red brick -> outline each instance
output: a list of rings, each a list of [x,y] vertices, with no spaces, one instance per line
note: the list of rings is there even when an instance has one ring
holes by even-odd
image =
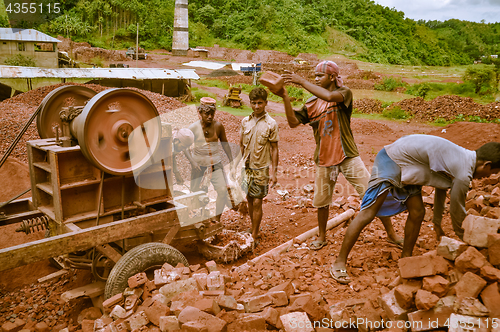
[[[273,306],[284,306],[288,305],[288,299],[287,294],[283,291],[270,291],[266,293],[271,297],[271,298],[273,302]]]
[[[154,271],[154,283],[156,288],[160,287],[164,285],[181,279],[181,275],[177,272],[172,269],[167,271],[162,268]]]
[[[278,329],[282,327],[282,325],[280,319],[279,320],[280,315],[278,311],[274,308],[270,307],[266,307],[260,315],[264,318],[267,323],[273,326]]]
[[[468,297],[477,297],[485,286],[486,286],[487,282],[483,279],[475,274],[471,272],[466,272],[459,281],[454,287],[455,288],[457,297],[461,298]]]
[[[146,273],[142,272],[133,276],[128,279],[128,284],[130,288],[135,288],[145,284],[148,280]]]
[[[225,291],[221,290],[208,291],[208,290],[206,291],[199,291],[199,294],[204,297],[217,297],[225,294]]]
[[[159,323],[159,327],[162,332],[169,332],[175,330],[179,330],[180,328],[179,322],[176,316],[161,316],[160,319]]]
[[[245,312],[250,313],[261,311],[267,306],[272,304],[273,302],[271,298],[268,294],[263,294],[265,295],[261,295],[252,297],[245,299],[243,299],[243,303],[245,307]]]
[[[484,279],[489,282],[495,282],[500,281],[500,270],[495,268],[491,266],[483,266],[480,271],[480,276]]]
[[[147,317],[150,322],[157,326],[159,326],[161,316],[166,316],[170,315],[170,308],[166,305],[162,303],[159,301],[154,301],[153,304],[144,309],[144,311]]]
[[[439,297],[430,292],[429,292],[425,290],[418,290],[415,295],[415,304],[418,310],[429,310],[433,308],[437,303],[439,301]]]
[[[197,282],[198,284],[198,288],[201,290],[207,290],[207,278],[208,274],[204,273],[193,273],[192,276]]]
[[[138,299],[137,295],[133,295],[126,298],[124,304],[124,308],[126,311],[133,310],[135,311],[139,303],[139,299]]]
[[[220,306],[216,300],[212,298],[208,299],[209,298],[202,298],[194,303],[192,306],[212,315],[216,315],[221,311],[221,307]]]
[[[186,323],[182,325],[181,331],[184,332],[208,332],[208,330],[207,326],[203,323],[195,321],[191,322],[186,322]]]
[[[256,314],[243,314],[238,316],[236,320],[231,323],[228,327],[228,330],[233,331],[248,331],[257,330],[259,331],[266,330],[267,324],[265,318],[260,315]]]
[[[313,300],[312,296],[302,297],[295,300],[293,304],[288,307],[289,312],[302,311],[307,313],[309,317],[313,320],[320,320],[326,316],[326,311]]]
[[[131,316],[131,317],[127,319],[131,330],[138,329],[148,324],[149,323],[149,319],[144,311],[139,311]]]
[[[122,304],[122,303],[124,300],[122,293],[119,293],[104,301],[102,304],[103,307],[106,312],[110,312],[114,307],[116,305]]]
[[[83,320],[81,324],[83,332],[94,332],[94,320],[90,320],[86,319],[84,320]]]
[[[155,289],[156,291],[156,286],[154,282],[154,280],[149,280],[144,284],[143,289],[142,299],[144,300],[147,298],[152,296],[152,293]]]
[[[397,303],[402,309],[406,309],[407,310],[413,307],[414,305],[414,296],[418,288],[413,287],[406,284],[401,284],[394,288],[394,290],[393,295]],[[395,320],[404,319],[398,315],[397,315],[397,319]]]
[[[173,300],[171,299],[178,294],[194,290],[198,290],[198,284],[194,278],[188,278],[190,279],[181,280],[170,283],[165,285],[160,288],[160,294],[163,294],[166,298],[167,301]]]
[[[414,332],[428,331],[446,327],[449,322],[449,318],[452,313],[454,313],[453,302],[451,300],[451,305],[447,305],[442,307],[438,307],[439,303],[435,308],[427,311],[423,310],[416,311],[408,314],[408,320],[410,323],[412,328],[411,331]]]
[[[465,315],[476,316],[480,317],[489,315],[489,310],[476,298],[467,297],[469,298],[459,298],[455,301],[454,306],[456,312],[461,315]]]
[[[115,305],[115,307],[114,307],[109,315],[111,317],[114,319],[125,318],[127,317],[127,313],[125,309],[121,306],[119,305]]]
[[[500,318],[500,294],[497,282],[488,286],[481,292],[480,296],[484,305],[487,307],[490,312],[490,317]]]
[[[396,299],[395,294],[395,288],[389,292],[378,297],[378,302],[388,317],[391,321],[400,320],[407,320],[407,310],[401,307]],[[342,315],[342,311],[341,310],[331,309],[330,312],[331,319],[336,321],[341,319]],[[334,310],[339,314],[335,314],[336,319],[334,319],[332,310]]]
[[[308,297],[312,295],[309,293],[301,293],[299,294],[294,294],[289,297],[289,305],[291,305],[298,299],[304,297]]]
[[[189,306],[194,306],[195,303],[203,298],[196,290],[191,290],[193,291],[184,292],[179,294],[172,298],[172,301],[170,307],[171,312],[173,312],[176,316],[185,308]]]
[[[205,263],[205,265],[209,272],[218,271],[217,265],[214,260],[210,261],[209,261]]]
[[[35,332],[49,332],[50,330],[50,328],[46,322],[40,322],[35,325]]]
[[[207,277],[207,289],[212,291],[215,290],[224,290],[225,288],[224,278],[223,277],[219,271],[212,271]]]
[[[288,281],[281,283],[278,285],[269,289],[269,292],[282,291],[284,291],[287,295],[289,297],[294,294],[295,290],[294,291],[294,287],[291,281]]]
[[[438,276],[427,277],[423,278],[423,283],[422,288],[438,296],[439,297],[441,297],[445,295],[448,289],[450,282],[446,279],[441,276],[437,275]]]
[[[478,273],[483,266],[488,264],[486,259],[475,247],[470,247],[455,259],[455,266],[460,272],[464,273],[468,271],[475,273]]]
[[[236,310],[237,308],[237,302],[234,298],[234,297],[226,295],[220,295],[216,300],[218,305],[222,308],[228,310]]]
[[[3,324],[2,327],[1,326],[3,332],[16,332],[21,330],[26,324],[27,323],[23,320],[19,318],[16,318],[14,322],[11,322],[9,321]]]
[[[488,250],[489,262],[494,265],[500,265],[500,234],[496,233],[492,234],[488,234],[487,237]]]
[[[464,219],[462,227],[464,228],[464,242],[477,247],[487,247],[487,234],[492,233],[497,233],[498,229],[500,225],[500,221],[495,219],[470,215]]]
[[[432,251],[420,256],[415,256],[403,258],[399,259],[398,263],[400,271],[401,278],[415,278],[435,275],[438,274],[446,274],[448,269],[448,265],[447,260],[437,254],[436,251]]]
[[[288,314],[279,316],[281,321],[285,332],[314,332],[313,324],[308,317],[306,313],[300,312],[293,312]]]
[[[467,246],[464,242],[457,240],[444,236],[442,236],[439,244],[437,248],[437,254],[447,259],[454,261],[462,252],[466,250]]]
[[[493,207],[489,209],[485,216],[485,217],[493,219],[500,219],[500,208],[498,207]]]
[[[208,332],[218,332],[226,330],[226,322],[223,320],[202,311],[196,308],[192,307],[187,307],[179,314],[178,319],[181,324],[184,324],[189,321],[198,321],[206,324],[207,328],[208,328]]]

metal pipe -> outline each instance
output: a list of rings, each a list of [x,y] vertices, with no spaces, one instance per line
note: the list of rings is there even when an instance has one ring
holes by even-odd
[[[40,112],[42,108],[42,103],[32,115],[25,125],[21,131],[16,137],[7,150],[0,161],[0,167],[2,167],[4,163],[12,152],[15,147],[29,127],[33,121],[37,116]]]
[[[16,196],[12,198],[7,201],[0,204],[0,208],[1,208],[7,205],[14,200],[25,194],[31,190],[31,188],[30,188],[26,190],[20,194],[19,194]]]

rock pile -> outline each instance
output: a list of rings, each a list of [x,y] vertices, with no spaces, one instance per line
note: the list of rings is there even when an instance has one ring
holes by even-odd
[[[476,103],[469,97],[461,97],[453,95],[447,95],[443,96],[439,96],[430,101],[426,101],[420,97],[402,100],[402,101],[392,104],[390,108],[399,107],[404,110],[410,112],[416,120],[433,121],[438,118],[442,118],[446,120],[451,120],[455,119],[461,115],[465,117],[472,116],[477,116],[484,119],[491,120],[500,118],[500,102],[496,102],[485,105]]]

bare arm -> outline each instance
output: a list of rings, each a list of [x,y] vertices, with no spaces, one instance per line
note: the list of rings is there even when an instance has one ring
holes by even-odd
[[[282,75],[285,80],[285,83],[295,83],[300,85],[313,94],[319,98],[328,102],[344,102],[344,96],[340,93],[336,91],[331,91],[324,88],[320,86],[310,82],[306,79],[296,74],[291,73],[287,72],[287,73]]]
[[[286,89],[281,90],[282,94],[278,94],[279,96],[283,98],[285,109],[286,116],[287,120],[288,123],[291,128],[295,128],[301,124],[301,122],[296,118],[294,109],[293,109],[287,92]]]
[[[435,190],[433,216],[432,223],[433,221],[435,231],[438,237],[439,238],[444,235],[444,231],[442,230],[441,223],[444,210],[444,208],[446,197],[447,190],[435,188]]]
[[[270,171],[270,184],[271,188],[274,188],[277,183],[277,169],[279,158],[278,146],[278,142],[271,142],[271,155],[272,167]]]
[[[226,135],[225,130],[222,124],[218,123],[217,124],[217,133],[220,141],[222,145],[223,149],[227,156],[231,165],[233,164],[233,158],[230,147]]]

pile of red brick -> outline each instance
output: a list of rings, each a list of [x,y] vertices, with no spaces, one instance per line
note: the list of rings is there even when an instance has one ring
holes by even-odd
[[[475,180],[473,183],[473,189],[468,192],[466,204],[466,209],[468,214],[483,216],[496,219],[500,219],[500,174],[495,174],[481,181]]]
[[[392,290],[379,297],[379,302],[390,321],[405,321],[413,331],[424,331],[447,327],[451,331],[462,331],[464,327],[471,331],[490,331],[491,328],[500,328],[500,294],[498,284],[500,280],[500,270],[494,267],[500,265],[500,236],[497,232],[500,227],[500,220],[469,215],[464,222],[465,233],[463,242],[449,238],[443,237],[437,249],[420,256],[399,259],[400,277],[390,284]]]
[[[177,330],[188,331],[205,331],[209,332],[251,330],[266,330],[268,326],[275,328],[283,328],[288,331],[295,324],[297,319],[309,321],[308,315],[314,319],[322,319],[327,311],[316,304],[318,300],[309,295],[295,295],[295,288],[291,281],[286,282],[262,292],[253,291],[243,294],[239,274],[234,270],[230,276],[222,274],[215,263],[210,260],[203,269],[200,265],[185,267],[181,264],[173,267],[167,263],[160,269],[155,271],[154,280],[149,280],[145,273],[140,273],[128,279],[129,288],[102,303],[104,314],[101,318],[94,320],[87,319],[82,321],[82,331],[173,331]]]

